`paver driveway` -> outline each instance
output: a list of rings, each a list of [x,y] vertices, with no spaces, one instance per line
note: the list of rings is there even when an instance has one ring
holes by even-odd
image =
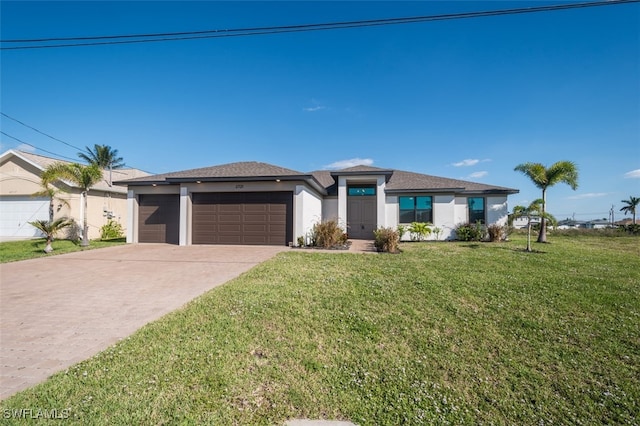
[[[179,307],[210,289],[223,283],[288,248],[268,246],[178,246],[154,244],[120,246],[5,264],[0,265],[0,400],[42,381],[54,373],[90,357],[146,324]]]

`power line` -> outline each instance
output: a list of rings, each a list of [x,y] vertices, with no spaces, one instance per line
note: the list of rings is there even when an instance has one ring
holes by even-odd
[[[603,6],[608,6],[631,3],[636,3],[640,0],[608,0],[599,1],[519,8],[435,15],[367,20],[350,21],[327,23],[260,27],[180,32],[140,34],[133,34],[87,37],[65,37],[53,38],[0,40],[0,43],[49,43],[54,42],[83,41],[81,43],[47,44],[7,47],[0,47],[0,50],[16,50],[108,45],[142,43],[185,40],[250,36],[273,34],[329,30],[403,24],[447,20],[472,18],[541,12]]]
[[[10,138],[21,143],[29,146],[37,150],[42,151],[55,156],[61,158],[67,159],[74,162],[77,162],[77,160],[72,158],[61,155],[44,149],[38,147],[30,143],[8,134],[3,131],[0,130],[0,133],[5,136]]]
[[[37,132],[58,142],[60,142],[68,146],[78,150],[80,151],[84,151],[84,149],[78,147],[59,139],[54,137],[35,128],[27,124],[8,115],[2,112],[0,112],[1,115],[28,128]]]

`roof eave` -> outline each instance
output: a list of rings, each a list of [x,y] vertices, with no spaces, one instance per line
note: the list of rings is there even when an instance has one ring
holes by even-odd
[[[411,188],[403,188],[401,189],[385,189],[385,192],[389,194],[414,193],[458,193],[464,191],[464,188],[417,188],[419,189]]]
[[[330,172],[331,177],[336,178],[342,176],[374,176],[385,175],[385,180],[387,183],[395,171],[391,170],[373,170],[371,171],[334,171]]]
[[[191,183],[220,182],[267,182],[290,181],[305,181],[318,192],[322,195],[327,195],[325,188],[318,182],[316,178],[311,175],[286,175],[284,176],[274,175],[272,176],[248,176],[226,177],[183,177],[167,178],[160,180],[126,181],[128,180],[114,182],[114,185],[125,186],[171,185],[174,184]]]

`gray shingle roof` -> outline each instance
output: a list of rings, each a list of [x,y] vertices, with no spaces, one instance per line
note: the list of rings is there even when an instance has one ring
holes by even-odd
[[[359,172],[366,174],[371,174],[375,173],[386,174],[391,173],[390,177],[385,188],[387,192],[420,191],[441,191],[464,192],[495,192],[518,193],[516,189],[461,180],[441,177],[399,170],[394,170],[378,168],[369,166],[357,166],[344,169],[331,171],[327,170],[312,171],[312,175],[327,189],[329,195],[337,195],[337,186],[334,176],[345,174],[351,174]]]
[[[495,192],[518,193],[515,189],[416,173],[399,170],[386,169],[363,165],[337,170],[318,170],[307,174],[297,171],[270,164],[258,162],[238,162],[214,166],[155,175],[116,182],[121,185],[132,184],[165,183],[200,180],[228,180],[239,179],[243,180],[275,178],[284,178],[306,180],[312,179],[331,195],[337,195],[337,175],[351,175],[359,173],[369,175],[378,174],[387,176],[386,192],[419,191],[483,192]]]
[[[195,179],[234,178],[263,177],[283,177],[304,176],[305,174],[297,171],[261,162],[237,162],[221,165],[187,170],[155,175],[146,177],[119,182],[119,184],[142,182],[160,182],[168,180]]]

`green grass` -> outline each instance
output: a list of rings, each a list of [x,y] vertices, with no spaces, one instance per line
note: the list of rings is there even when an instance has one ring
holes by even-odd
[[[410,424],[637,424],[640,413],[640,249],[639,238],[550,237],[551,244],[533,244],[537,252],[526,254],[524,237],[518,235],[509,243],[414,243],[402,245],[403,253],[377,255],[288,251],[153,323],[96,356],[2,402],[0,408],[68,409],[72,419],[83,424],[281,424],[288,418],[348,419],[358,424],[385,425]]]
[[[22,260],[52,256],[59,254],[67,253],[124,244],[125,238],[104,241],[96,240],[91,241],[89,247],[81,247],[78,243],[68,240],[55,240],[52,244],[54,251],[48,254],[43,251],[46,245],[46,239],[37,239],[16,241],[0,242],[0,263],[4,263]]]

